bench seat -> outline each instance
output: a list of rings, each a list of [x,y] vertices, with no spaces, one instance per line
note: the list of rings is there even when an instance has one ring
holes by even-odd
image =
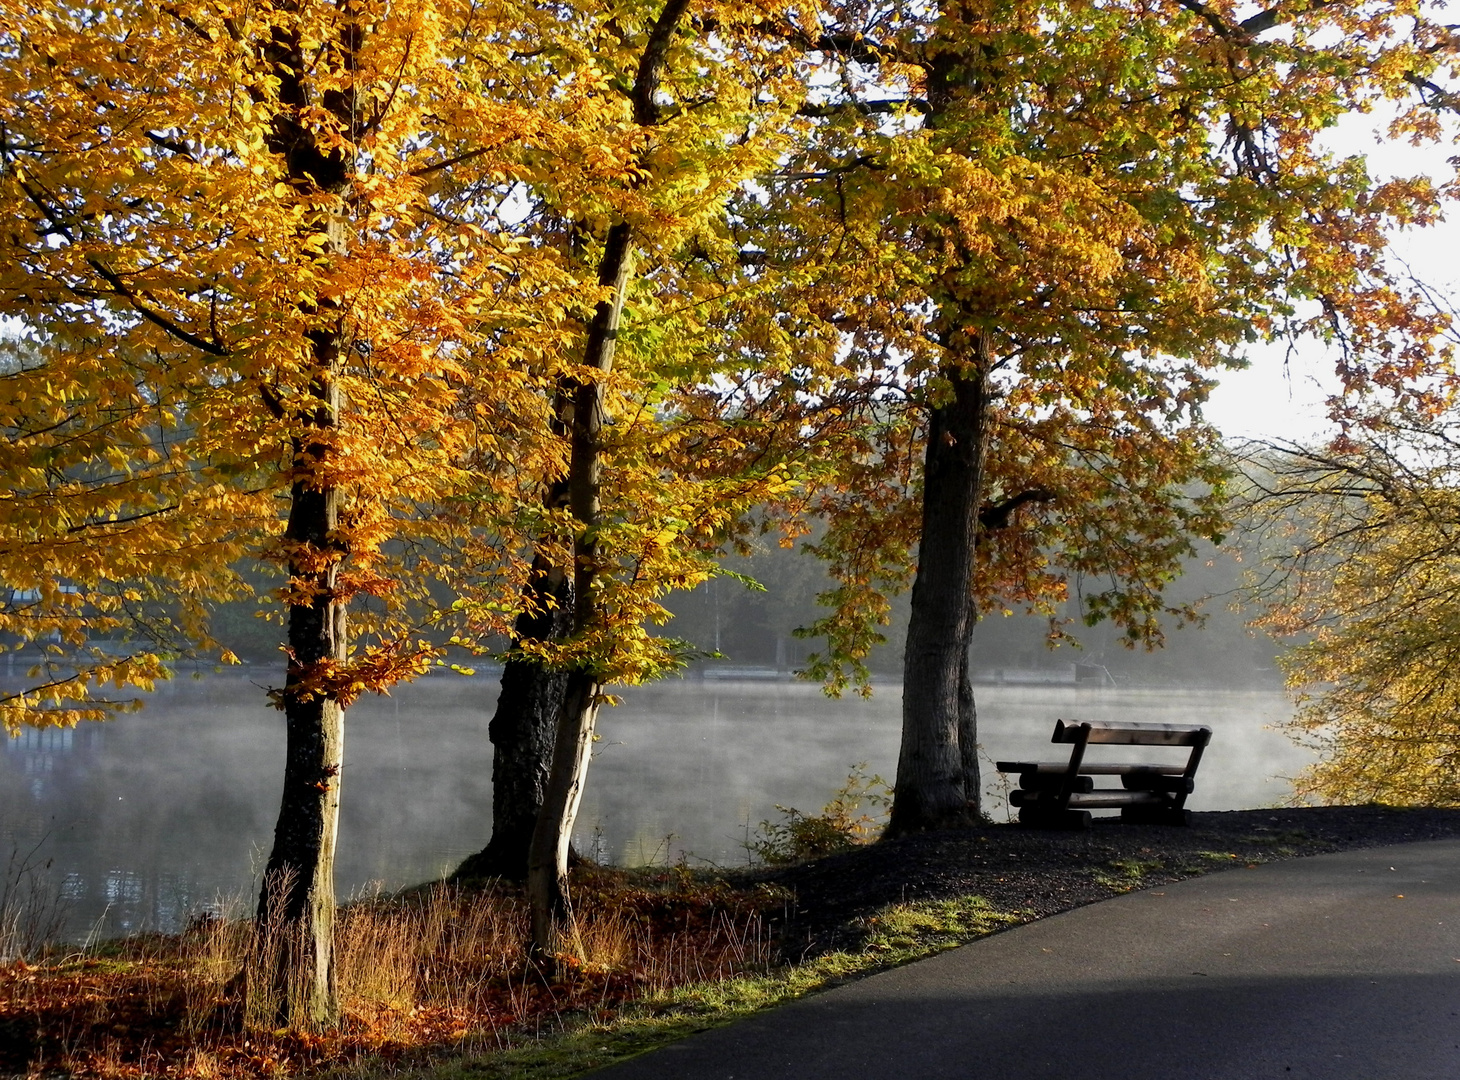
[[[1139,773],[1146,773],[1162,775],[1183,775],[1186,764],[1156,763],[1115,763],[1082,761],[1078,771],[1084,775],[1121,775]],[[1001,761],[995,763],[998,771],[1006,772],[1064,775],[1068,772],[1069,764],[1068,760],[1051,762],[1029,762]]]
[[[1121,787],[1126,790],[1188,795],[1194,791],[1194,778],[1183,776],[1171,776],[1146,773],[1121,775]],[[1030,792],[1051,792],[1066,791],[1072,794],[1087,793],[1095,790],[1095,777],[1082,774],[1074,777],[1020,774],[1018,790]]]
[[[1169,802],[1158,793],[1141,791],[1119,790],[1104,790],[1085,793],[1072,793],[1062,801],[1057,793],[1020,790],[1011,791],[1009,799],[1011,805],[1019,807],[1062,804],[1057,808],[1089,809],[1098,808],[1120,808],[1138,806],[1163,807]]]

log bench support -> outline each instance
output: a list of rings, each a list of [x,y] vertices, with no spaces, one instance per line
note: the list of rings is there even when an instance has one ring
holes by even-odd
[[[998,761],[998,771],[1019,774],[1019,788],[1010,793],[1010,804],[1019,808],[1019,822],[1033,827],[1087,829],[1093,808],[1120,808],[1122,820],[1141,823],[1186,825],[1185,799],[1194,790],[1194,776],[1212,732],[1207,726],[1096,721],[1058,721],[1051,741],[1056,744],[1072,744],[1068,762]],[[1086,749],[1094,744],[1190,748],[1185,764],[1086,762]],[[1095,788],[1095,777],[1119,776],[1121,788]]]

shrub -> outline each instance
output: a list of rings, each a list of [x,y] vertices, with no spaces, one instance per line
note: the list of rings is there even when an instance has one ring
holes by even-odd
[[[748,850],[763,863],[774,866],[787,865],[848,850],[876,839],[885,826],[893,791],[880,776],[867,774],[868,763],[862,762],[852,767],[846,782],[817,815],[811,815],[777,804],[776,808],[785,819],[781,822],[761,821],[756,840],[749,841]],[[871,811],[863,810],[864,803]]]

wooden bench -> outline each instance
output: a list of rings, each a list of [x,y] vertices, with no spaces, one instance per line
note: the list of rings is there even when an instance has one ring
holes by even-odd
[[[1019,808],[1019,822],[1036,827],[1081,829],[1090,826],[1092,808],[1120,808],[1122,820],[1146,823],[1186,824],[1185,800],[1194,788],[1194,775],[1212,733],[1207,726],[1103,721],[1057,721],[1051,742],[1072,745],[1068,762],[997,761],[997,770],[1019,774],[1019,788],[1010,793],[1010,805]],[[1087,762],[1086,749],[1093,744],[1191,748],[1184,764]],[[1096,776],[1119,776],[1122,788],[1096,788]]]

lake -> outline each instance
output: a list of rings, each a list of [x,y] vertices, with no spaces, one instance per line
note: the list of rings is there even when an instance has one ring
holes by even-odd
[[[231,898],[249,898],[272,837],[283,764],[284,722],[249,677],[221,676],[165,683],[140,712],[69,731],[28,732],[0,742],[0,874],[12,848],[52,860],[49,883],[66,897],[72,933],[108,936],[144,929],[176,930],[191,914]],[[895,770],[900,720],[899,685],[881,685],[872,699],[827,700],[814,685],[773,679],[687,679],[622,692],[623,705],[605,710],[575,838],[578,849],[624,865],[679,859],[732,867],[747,863],[747,842],[778,805],[819,811],[858,763],[890,780]],[[346,896],[374,883],[390,888],[438,877],[484,844],[490,832],[491,752],[485,729],[498,690],[495,677],[433,676],[384,697],[362,700],[348,712],[338,865],[339,893]],[[1288,795],[1287,781],[1312,758],[1275,728],[1292,714],[1281,692],[1110,688],[978,686],[981,743],[986,751],[987,810],[1000,818],[1008,812],[991,759],[1059,756],[1048,740],[1056,717],[1207,723],[1215,731],[1189,805],[1196,810],[1270,806]]]

